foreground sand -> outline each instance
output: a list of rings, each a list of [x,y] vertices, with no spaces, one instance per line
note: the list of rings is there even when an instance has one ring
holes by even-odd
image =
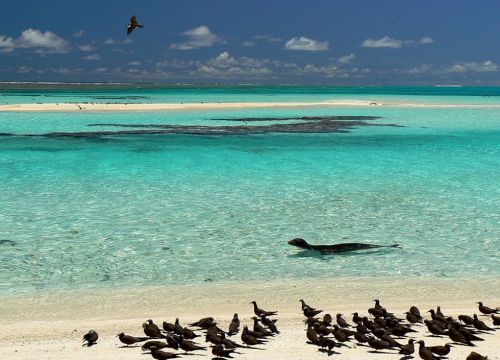
[[[480,300],[492,306],[500,306],[500,280],[462,281],[427,279],[383,280],[361,279],[331,279],[333,280],[293,281],[266,283],[155,287],[116,290],[45,294],[35,298],[24,296],[0,298],[0,359],[150,359],[151,355],[141,355],[140,347],[124,348],[115,335],[120,332],[139,336],[143,335],[141,323],[149,318],[160,324],[164,319],[171,322],[178,316],[183,325],[206,316],[213,316],[226,328],[234,312],[239,312],[242,323],[251,324],[252,306],[248,303],[255,298],[263,309],[279,310],[278,323],[281,334],[258,350],[243,349],[236,359],[328,359],[327,354],[318,352],[316,347],[306,344],[305,329],[298,299],[303,298],[310,304],[332,314],[342,312],[350,322],[352,311],[358,311],[365,314],[367,308],[373,305],[372,299],[379,298],[384,306],[400,315],[412,305],[418,306],[422,312],[440,305],[446,315],[471,314],[478,312],[475,302]],[[398,359],[402,357],[393,350],[380,354],[367,353],[367,347],[355,346],[349,349],[343,348],[333,357],[343,359]],[[486,340],[473,349],[491,359],[500,359],[500,331],[492,335],[483,335]],[[81,336],[90,329],[95,329],[101,335],[98,344],[91,348],[81,347]],[[448,359],[464,359],[473,348],[455,345]],[[421,327],[426,332],[415,336],[431,345],[444,344],[448,339],[428,337],[426,329]],[[199,351],[201,358],[209,358],[209,351]],[[481,319],[491,325],[491,321],[485,317]],[[239,334],[232,339],[240,341]]]
[[[447,104],[425,103],[389,102],[378,102],[359,100],[349,100],[345,101],[300,102],[243,102],[221,103],[119,103],[56,103],[16,104],[0,105],[0,111],[27,112],[107,112],[137,111],[139,112],[158,111],[204,110],[233,109],[254,109],[277,108],[295,108],[318,107],[349,107],[378,106],[401,107],[417,107],[446,108],[452,107],[461,108],[500,108],[500,104]]]

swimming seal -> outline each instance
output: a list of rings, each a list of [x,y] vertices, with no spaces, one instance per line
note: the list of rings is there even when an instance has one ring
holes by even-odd
[[[346,252],[359,250],[388,247],[391,248],[399,247],[399,244],[387,245],[364,244],[362,243],[343,243],[331,245],[312,245],[308,243],[303,239],[299,238],[296,238],[289,241],[288,240],[288,244],[294,246],[307,250],[313,250],[318,251],[323,254],[328,254]]]

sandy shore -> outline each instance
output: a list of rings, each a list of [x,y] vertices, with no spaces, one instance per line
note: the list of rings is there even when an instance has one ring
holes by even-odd
[[[300,102],[244,102],[222,103],[140,103],[68,103],[13,104],[5,105],[0,105],[0,111],[27,112],[110,112],[133,111],[141,112],[158,111],[206,110],[239,109],[293,108],[324,107],[353,107],[376,106],[399,107],[416,107],[439,108],[448,108],[452,107],[461,108],[500,108],[500,105],[492,104],[446,104],[393,102],[387,103],[358,100],[351,100],[347,101]]]
[[[401,316],[412,305],[418,306],[422,312],[440,305],[445,314],[455,316],[461,313],[472,314],[477,312],[476,301],[481,300],[491,306],[500,306],[499,280],[464,281],[425,279],[382,280],[358,279],[334,279],[315,281],[294,281],[247,284],[211,284],[192,286],[171,286],[128,289],[51,293],[35,296],[13,296],[0,298],[0,359],[149,359],[151,355],[141,355],[140,347],[122,348],[116,334],[120,332],[139,336],[143,335],[141,325],[148,317],[160,324],[165,320],[172,322],[178,316],[183,325],[206,316],[214,317],[226,328],[234,312],[239,312],[242,323],[251,325],[252,307],[249,303],[254,298],[263,309],[279,311],[278,324],[281,334],[264,346],[264,350],[243,349],[239,359],[327,359],[327,355],[317,351],[317,347],[306,344],[305,329],[298,299],[303,298],[310,304],[332,314],[342,312],[350,322],[352,312],[357,311],[364,314],[373,303],[372,299],[379,298],[384,306]],[[367,348],[351,344],[352,348],[342,348],[334,358],[349,359],[397,359],[401,357],[394,351],[388,351],[384,354],[369,353]],[[483,335],[486,341],[478,343],[474,350],[493,359],[500,359],[500,332],[490,335]],[[91,348],[81,347],[81,336],[90,329],[96,330],[100,336],[98,344]],[[464,346],[455,346],[449,359],[464,359],[472,349]],[[429,337],[425,328],[426,335],[420,333],[415,336],[433,345],[447,343],[447,338]],[[202,357],[209,358],[207,350],[199,352]],[[483,321],[491,325],[491,320],[482,316]],[[240,341],[239,334],[233,338]]]

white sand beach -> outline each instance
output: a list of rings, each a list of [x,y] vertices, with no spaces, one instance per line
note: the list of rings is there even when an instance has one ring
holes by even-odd
[[[397,107],[434,108],[500,108],[500,104],[446,104],[424,103],[394,102],[381,102],[358,100],[340,101],[307,102],[255,102],[195,103],[46,103],[16,104],[0,105],[0,111],[11,112],[108,112],[136,111],[140,112],[163,111],[202,110],[235,109],[251,109],[284,108],[343,107],[369,107],[374,106]]]
[[[439,305],[446,315],[470,314],[478,313],[476,300],[494,306],[500,305],[499,280],[462,281],[443,279],[404,279],[390,278],[378,280],[352,278],[305,281],[292,281],[245,284],[213,284],[186,286],[151,287],[147,288],[49,293],[34,297],[21,295],[2,298],[0,310],[0,359],[122,359],[153,358],[149,355],[142,355],[140,347],[123,348],[116,335],[120,332],[143,337],[141,323],[150,318],[160,325],[164,320],[171,322],[178,316],[182,326],[206,316],[214,316],[222,327],[226,329],[234,312],[238,312],[243,324],[251,325],[252,307],[249,302],[255,299],[261,308],[279,311],[277,325],[281,333],[259,350],[243,349],[236,359],[327,359],[327,354],[319,352],[316,346],[306,344],[305,329],[298,299],[303,298],[311,305],[331,314],[342,313],[350,323],[353,311],[365,314],[375,298],[379,298],[383,306],[401,316],[412,305],[419,307],[422,313]],[[485,341],[476,343],[474,348],[458,345],[453,347],[449,359],[464,359],[473,350],[494,359],[500,359],[500,334],[498,330],[493,334],[484,334]],[[393,350],[376,354],[368,352],[368,347],[355,345],[352,341],[349,348],[335,349],[341,354],[334,354],[335,358],[346,359],[398,359],[402,356]],[[451,339],[430,337],[425,326],[417,326],[421,331],[414,336],[418,340],[423,339],[429,345],[442,345]],[[81,337],[92,328],[99,333],[99,343],[90,348],[81,346]],[[208,350],[197,352],[204,358],[213,357]],[[491,319],[481,315],[482,320],[491,326]],[[241,343],[239,334],[231,338]],[[207,345],[202,337],[197,342]]]

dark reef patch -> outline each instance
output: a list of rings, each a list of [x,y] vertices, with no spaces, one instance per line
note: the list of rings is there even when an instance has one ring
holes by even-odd
[[[270,121],[297,120],[297,123],[278,123],[267,125],[238,125],[230,126],[192,125],[150,124],[122,124],[118,123],[88,124],[89,127],[108,127],[121,128],[124,130],[108,130],[73,132],[53,132],[42,134],[26,134],[17,136],[38,136],[56,138],[70,137],[77,138],[95,138],[103,136],[145,135],[168,134],[205,135],[247,135],[271,133],[345,133],[356,127],[367,126],[381,126],[402,127],[401,125],[393,124],[370,123],[369,120],[379,119],[381,117],[371,116],[313,116],[315,117],[258,118],[213,119],[213,120],[251,122]],[[5,136],[12,134],[2,134]]]

